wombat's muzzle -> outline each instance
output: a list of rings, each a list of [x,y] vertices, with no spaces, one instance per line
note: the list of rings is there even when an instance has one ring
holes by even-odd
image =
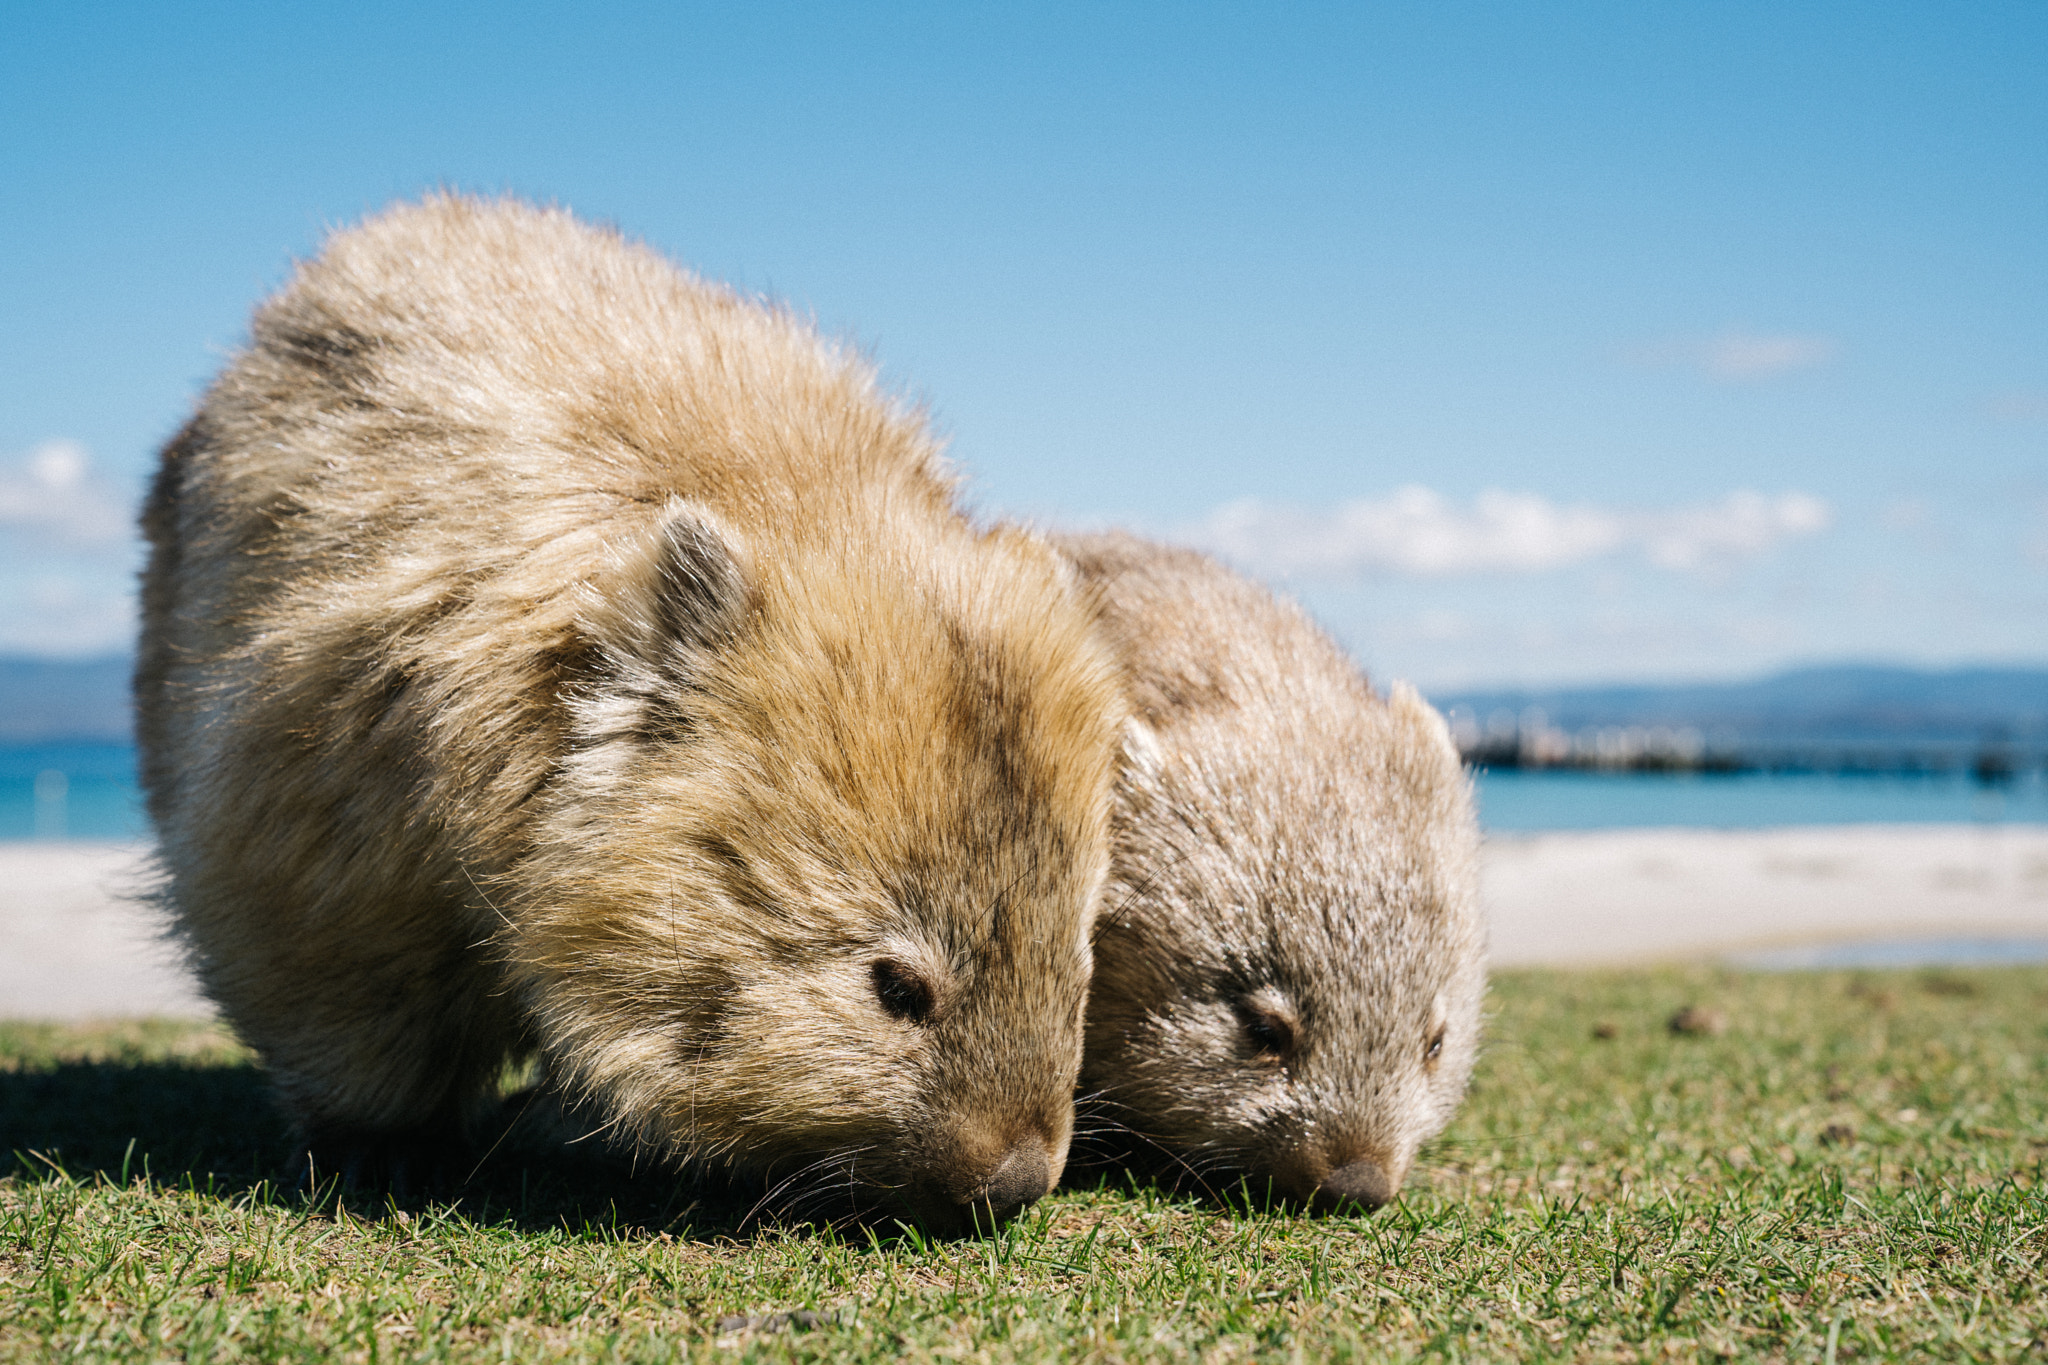
[[[1027,1138],[1011,1147],[984,1177],[963,1190],[956,1185],[953,1192],[926,1203],[921,1212],[921,1220],[936,1230],[966,1232],[990,1231],[1000,1226],[1050,1192],[1054,1177],[1051,1158],[1041,1139]]]
[[[1333,1170],[1318,1183],[1309,1201],[1318,1211],[1331,1212],[1350,1206],[1358,1206],[1370,1211],[1390,1202],[1396,1192],[1396,1182],[1379,1163],[1369,1159],[1360,1159]]]
[[[985,1206],[999,1219],[1005,1218],[1043,1197],[1050,1188],[1050,1165],[1044,1148],[1035,1142],[1025,1142],[1013,1148],[996,1168],[985,1187],[971,1202],[979,1206]]]

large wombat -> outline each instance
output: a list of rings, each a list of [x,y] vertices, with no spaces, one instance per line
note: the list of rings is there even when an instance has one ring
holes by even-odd
[[[340,233],[255,315],[252,336],[166,451],[144,519],[151,546],[137,683],[144,782],[161,839],[166,899],[207,990],[263,1058],[319,1169],[400,1181],[449,1156],[511,1058],[537,1053],[568,1100],[642,1148],[809,1179],[942,1225],[1028,1204],[1057,1180],[1066,1151],[1122,697],[1064,561],[1023,532],[978,530],[957,510],[935,445],[917,418],[878,394],[870,370],[784,313],[690,278],[652,253],[555,211],[441,196]]]
[[[1110,890],[1099,923],[1082,1084],[1141,1148],[1169,1153],[1180,1172],[1328,1208],[1351,1203],[1375,1208],[1395,1195],[1420,1144],[1445,1126],[1463,1094],[1474,1058],[1484,984],[1483,937],[1475,902],[1476,828],[1468,784],[1441,718],[1405,686],[1382,702],[1332,641],[1297,609],[1201,555],[1113,535],[1072,537],[1062,545],[1101,594],[1104,627],[1125,655],[1134,707],[1119,798]]]

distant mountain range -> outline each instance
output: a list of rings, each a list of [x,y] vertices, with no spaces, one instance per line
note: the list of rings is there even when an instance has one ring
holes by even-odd
[[[1936,671],[1873,665],[1839,665],[1796,669],[1748,682],[1659,685],[1626,685],[1447,692],[1430,697],[1444,711],[1466,713],[1479,727],[1501,726],[1510,715],[1521,724],[1533,709],[1542,713],[1542,724],[1570,733],[1609,727],[1685,727],[1707,735],[1751,741],[1919,741],[2048,740],[2048,668],[1986,667]]]
[[[1505,716],[1520,721],[1535,707],[1547,725],[1569,732],[1608,727],[1687,727],[1707,734],[1771,740],[1897,739],[1979,741],[1988,737],[2048,741],[2048,668],[1974,668],[1938,671],[1868,665],[1800,668],[1750,682],[1487,690],[1435,693],[1430,699],[1447,711],[1462,712],[1480,727]],[[73,662],[0,657],[0,744],[126,742],[131,736],[128,657],[120,656]]]

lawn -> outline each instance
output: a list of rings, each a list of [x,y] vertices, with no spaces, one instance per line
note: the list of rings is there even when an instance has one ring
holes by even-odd
[[[2021,1360],[2048,1356],[2048,969],[1941,973],[1513,973],[1495,982],[1488,1050],[1461,1119],[1426,1152],[1402,1199],[1373,1217],[1299,1217],[1107,1176],[1052,1198],[998,1238],[947,1243],[747,1225],[731,1199],[677,1181],[494,1160],[457,1207],[342,1206],[275,1185],[287,1151],[248,1059],[217,1032],[170,1024],[0,1027],[0,1227],[0,1359],[715,1359],[952,1360],[1524,1359]],[[1694,1032],[1668,1026],[1689,1005]]]

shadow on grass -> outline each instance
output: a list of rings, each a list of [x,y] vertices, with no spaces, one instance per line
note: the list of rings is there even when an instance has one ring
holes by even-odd
[[[379,1190],[338,1191],[330,1184],[315,1195],[300,1186],[294,1138],[273,1103],[266,1078],[251,1059],[214,1054],[168,1059],[124,1056],[85,1060],[45,1055],[0,1072],[0,1175],[36,1181],[59,1171],[72,1180],[120,1185],[145,1176],[153,1186],[300,1208],[308,1198],[339,1202],[361,1218],[449,1203],[473,1222],[534,1232],[555,1230],[623,1237],[660,1234],[696,1240],[754,1237],[775,1224],[758,1214],[764,1191],[759,1183],[713,1173],[631,1168],[614,1160],[484,1142],[459,1190],[444,1198],[397,1199]],[[1063,1187],[1104,1189],[1238,1214],[1292,1210],[1233,1171],[1197,1172],[1157,1151],[1097,1136],[1077,1142]],[[884,1244],[907,1235],[885,1218],[872,1229]],[[865,1229],[841,1229],[846,1236],[865,1241]]]
[[[203,1183],[210,1177],[226,1188],[243,1190],[268,1174],[288,1153],[288,1141],[274,1114],[263,1080],[251,1067],[76,1060],[30,1070],[0,1072],[0,1172],[33,1178],[56,1164],[78,1180],[103,1173],[112,1181],[147,1171],[158,1182],[181,1184],[189,1177]]]
[[[697,1238],[752,1235],[747,1216],[759,1193],[716,1177],[631,1171],[613,1163],[493,1149],[480,1154],[468,1179],[452,1199],[395,1201],[384,1192],[320,1190],[317,1196],[299,1186],[294,1141],[272,1100],[266,1078],[252,1062],[69,1060],[0,1071],[0,1176],[34,1181],[61,1172],[73,1181],[121,1184],[143,1177],[156,1186],[301,1208],[308,1198],[342,1202],[357,1216],[378,1217],[399,1209],[451,1203],[471,1221],[537,1231],[557,1229],[629,1237],[660,1233]]]

